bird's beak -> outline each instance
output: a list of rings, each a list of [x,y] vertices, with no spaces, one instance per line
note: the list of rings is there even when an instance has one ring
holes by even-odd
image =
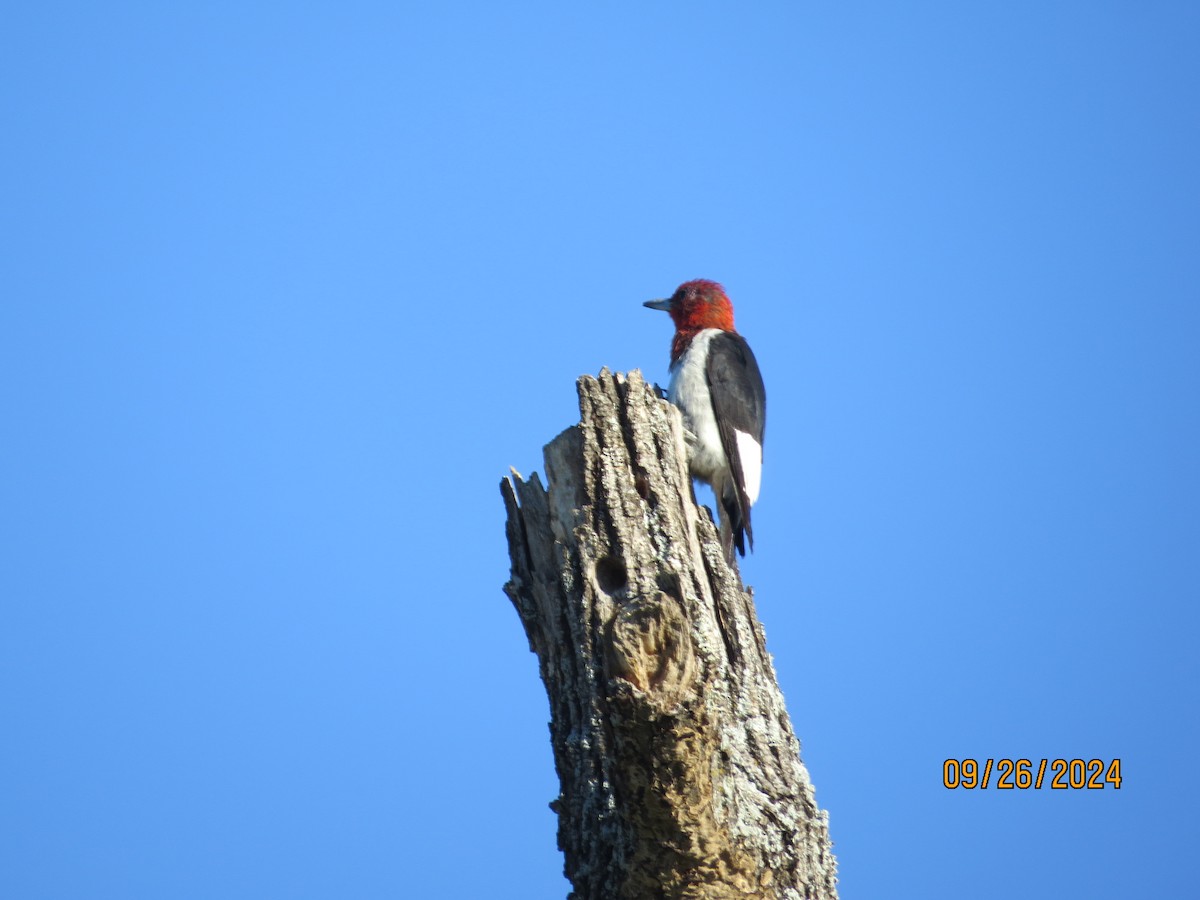
[[[663,311],[669,311],[671,303],[671,299],[669,298],[646,301],[643,305],[648,308]]]

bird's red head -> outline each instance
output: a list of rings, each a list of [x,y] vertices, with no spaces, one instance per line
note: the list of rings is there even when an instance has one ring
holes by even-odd
[[[734,322],[732,305],[722,286],[713,280],[696,279],[681,284],[669,300],[668,311],[678,331],[695,331],[710,328],[734,331]]]
[[[732,305],[722,286],[713,280],[696,279],[681,284],[670,298],[645,302],[646,307],[667,311],[675,324],[676,332],[672,347],[672,360],[677,359],[701,330],[713,328],[729,331],[735,331]]]

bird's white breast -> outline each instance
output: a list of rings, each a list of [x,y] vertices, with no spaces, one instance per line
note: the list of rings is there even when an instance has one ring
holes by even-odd
[[[695,475],[711,483],[714,476],[725,471],[728,467],[713,409],[705,365],[709,341],[722,331],[718,329],[704,329],[695,336],[686,350],[672,366],[668,394],[670,401],[681,409],[685,427],[696,439],[691,448],[690,468]]]

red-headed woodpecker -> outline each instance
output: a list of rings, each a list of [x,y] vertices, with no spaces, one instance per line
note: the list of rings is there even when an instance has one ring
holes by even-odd
[[[766,398],[759,367],[747,342],[734,328],[732,305],[720,283],[701,279],[683,283],[670,298],[645,302],[646,307],[669,312],[676,328],[672,345],[668,399],[682,410],[692,476],[712,486],[720,511],[720,538],[726,557],[732,561],[734,545],[745,556],[744,536],[753,550],[750,510],[760,490]]]

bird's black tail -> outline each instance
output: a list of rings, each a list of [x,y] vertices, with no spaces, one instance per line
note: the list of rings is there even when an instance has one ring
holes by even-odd
[[[753,538],[750,520],[750,505],[747,498],[744,505],[735,485],[731,479],[725,486],[719,499],[721,510],[720,534],[721,542],[727,560],[733,563],[735,546],[739,555],[745,556],[747,543],[753,551]]]

